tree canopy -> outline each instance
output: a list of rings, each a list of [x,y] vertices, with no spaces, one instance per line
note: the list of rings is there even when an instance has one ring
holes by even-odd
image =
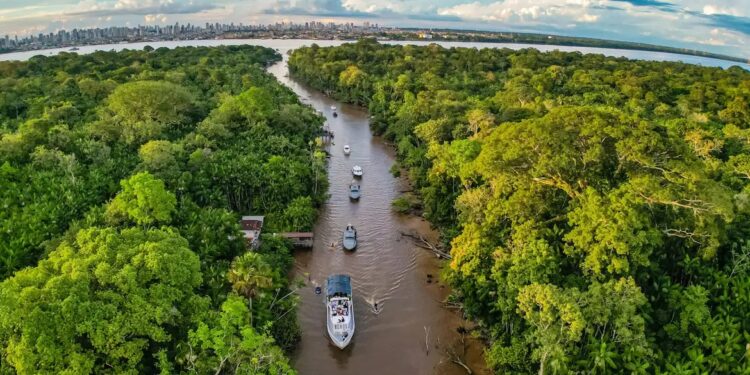
[[[208,305],[208,301],[196,293],[201,283],[200,259],[189,250],[187,241],[171,230],[128,228],[120,232],[112,228],[90,228],[77,233],[74,242],[65,241],[37,266],[20,271],[0,285],[0,325],[6,345],[4,352],[9,363],[19,374],[44,373],[88,373],[145,371],[157,359],[152,357],[161,350],[168,350],[175,337],[184,326],[191,324]]]
[[[122,190],[107,206],[107,214],[111,221],[128,220],[132,221],[139,225],[147,225],[170,222],[171,216],[175,209],[176,201],[175,195],[166,190],[163,181],[156,179],[147,172],[141,172],[121,182]]]
[[[263,268],[264,282],[255,285],[252,294],[238,295],[233,288],[229,270],[235,259],[247,251],[238,223],[241,214],[266,215],[266,231],[309,229],[315,218],[315,208],[325,200],[327,186],[323,154],[310,148],[324,119],[262,69],[282,57],[272,50],[253,46],[229,46],[212,48],[166,48],[35,57],[26,62],[0,62],[0,198],[0,367],[0,373],[36,374],[147,373],[228,372],[230,368],[245,373],[293,373],[284,354],[293,349],[300,335],[295,312],[297,298],[286,275],[292,264],[291,247],[285,240],[269,237],[252,256]],[[274,301],[275,294],[288,297]]]
[[[445,273],[464,312],[479,322],[479,332],[489,342],[486,361],[496,373],[747,373],[750,369],[746,354],[750,338],[750,275],[748,268],[748,181],[750,73],[739,68],[721,69],[669,62],[634,61],[589,54],[501,49],[479,49],[382,45],[367,40],[335,47],[309,47],[297,49],[289,59],[292,75],[345,101],[367,105],[372,115],[371,127],[396,145],[400,165],[407,168],[421,198],[425,216],[440,229],[453,257]]]

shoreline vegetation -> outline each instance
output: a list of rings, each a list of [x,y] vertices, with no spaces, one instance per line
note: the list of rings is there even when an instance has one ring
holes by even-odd
[[[750,207],[746,201],[750,190],[750,73],[738,67],[723,69],[673,62],[639,61],[576,53],[500,49],[446,48],[440,46],[382,45],[372,39],[334,47],[309,46],[294,50],[289,59],[290,75],[338,99],[369,108],[373,131],[395,145],[399,165],[407,171],[426,218],[439,229],[452,258],[443,276],[455,292],[450,301],[478,324],[487,345],[485,357],[490,369],[498,373],[742,373],[750,371],[747,354],[750,331]],[[393,209],[408,211],[414,204],[404,198]]]
[[[602,48],[657,52],[704,57],[749,64],[750,58],[739,57],[686,48],[681,48],[643,43],[593,38],[567,36],[551,34],[481,31],[470,30],[432,29],[431,34],[431,40],[494,43],[514,43],[568,46]],[[419,31],[415,29],[403,29],[411,32],[407,40],[425,40],[419,38]]]
[[[25,62],[0,62],[0,251],[0,374],[74,373],[212,373],[295,374],[286,356],[301,337],[296,315],[298,283],[287,278],[293,262],[291,244],[281,238],[265,234],[257,251],[248,251],[239,224],[240,215],[265,215],[264,232],[310,231],[327,191],[325,156],[314,144],[324,119],[264,69],[282,57],[270,48],[250,46],[164,48],[34,57]]]
[[[547,34],[472,30],[442,29],[393,28],[386,31],[378,30],[372,31],[362,30],[355,32],[339,32],[333,36],[326,34],[317,35],[315,31],[283,30],[268,30],[228,32],[217,36],[212,39],[299,39],[355,41],[364,38],[375,38],[382,41],[441,41],[495,43],[512,43],[602,48],[657,52],[710,58],[741,63],[750,64],[750,57],[733,56],[686,48],[673,47],[644,43],[604,39]],[[0,54],[58,48],[78,47],[89,45],[98,45],[127,42],[133,43],[180,40],[199,40],[204,38],[200,36],[193,38],[175,38],[174,36],[161,39],[130,38],[114,40],[109,40],[99,43],[62,44],[55,46],[45,46],[39,49],[33,48],[0,48]]]

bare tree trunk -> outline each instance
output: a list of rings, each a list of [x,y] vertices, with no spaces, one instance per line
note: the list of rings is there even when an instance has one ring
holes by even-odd
[[[544,353],[542,356],[540,363],[539,375],[544,375],[545,369],[545,365],[547,353]]]
[[[430,251],[434,253],[438,258],[445,259],[450,259],[452,258],[450,254],[442,249],[437,245],[431,243],[422,236],[421,235],[411,234],[403,232],[400,232],[401,235],[410,238],[414,241],[416,246]]]

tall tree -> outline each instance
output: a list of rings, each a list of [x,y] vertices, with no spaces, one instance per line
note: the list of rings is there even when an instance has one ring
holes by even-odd
[[[0,284],[0,335],[3,345],[3,355],[18,374],[61,373],[86,374],[108,372],[154,372],[156,355],[163,350],[170,351],[176,338],[187,334],[187,328],[208,307],[208,301],[195,292],[202,283],[199,258],[187,248],[187,241],[171,230],[130,228],[120,231],[110,228],[91,228],[80,231],[72,242],[65,241],[35,267],[25,269]]]

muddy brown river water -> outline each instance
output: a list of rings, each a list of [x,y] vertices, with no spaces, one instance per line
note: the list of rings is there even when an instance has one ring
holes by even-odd
[[[432,254],[415,246],[411,240],[401,236],[400,232],[415,232],[434,240],[437,236],[426,221],[418,217],[398,215],[391,210],[391,201],[410,186],[403,178],[394,178],[389,171],[395,159],[393,150],[369,130],[369,114],[364,109],[340,103],[319,92],[289,78],[285,55],[283,61],[269,68],[269,72],[297,93],[302,101],[323,112],[334,135],[328,167],[330,197],[319,213],[313,250],[296,252],[294,276],[307,280],[307,286],[299,291],[301,299],[298,315],[302,330],[302,340],[292,359],[300,374],[359,374],[363,375],[434,374],[466,374],[466,370],[453,362],[447,353],[455,353],[477,373],[482,373],[481,344],[467,337],[463,345],[457,328],[466,324],[457,313],[443,308],[441,302],[449,292],[438,278],[440,263]],[[335,273],[347,273],[352,276],[356,330],[352,343],[343,351],[329,343],[326,332],[323,297],[314,293],[314,286],[324,286],[326,276]],[[348,197],[348,185],[352,178],[351,167],[356,164],[365,170],[361,183],[363,194],[359,202],[351,202]],[[355,252],[346,252],[341,247],[342,232],[349,222],[358,229],[358,246]],[[352,154],[344,156],[343,147],[350,144]],[[338,107],[338,117],[332,117],[331,105]],[[433,275],[434,282],[428,283],[428,275]],[[380,309],[377,313],[373,307],[376,301]]]

